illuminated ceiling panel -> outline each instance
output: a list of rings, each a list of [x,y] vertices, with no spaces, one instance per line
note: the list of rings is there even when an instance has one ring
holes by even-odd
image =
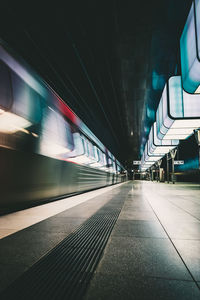
[[[189,93],[200,93],[200,34],[200,0],[195,0],[192,4],[182,35],[180,40],[181,62],[182,78],[183,84],[183,88]]]
[[[149,167],[151,166],[158,161],[164,156],[164,154],[160,155],[161,154],[156,155],[152,155],[148,152],[149,144],[149,140],[148,140],[145,146],[145,148],[142,156],[141,163],[141,167],[145,166],[143,165],[148,165]]]
[[[167,153],[171,150],[175,148],[179,143],[179,140],[162,140],[157,137],[157,133],[156,122],[155,122],[152,127],[150,131],[149,137],[148,148],[149,146],[148,150],[150,155],[163,155]]]
[[[175,76],[170,78],[165,86],[157,111],[156,116],[157,130],[157,134],[158,138],[162,140],[177,139],[185,139],[192,135],[194,130],[200,128],[200,95],[196,94],[188,94],[182,89],[181,80],[181,76]]]

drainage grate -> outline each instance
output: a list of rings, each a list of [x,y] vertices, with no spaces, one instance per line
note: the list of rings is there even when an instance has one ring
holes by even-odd
[[[1,295],[1,299],[21,299],[29,300],[35,299],[82,299],[82,298],[99,260],[100,259],[106,244],[124,203],[124,196],[119,199],[113,199],[99,210],[76,230],[72,233],[20,277]]]

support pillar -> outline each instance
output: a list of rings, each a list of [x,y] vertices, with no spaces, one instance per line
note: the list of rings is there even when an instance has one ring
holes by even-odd
[[[174,169],[174,159],[176,155],[177,149],[172,149],[174,150],[170,151],[170,153],[172,161],[172,183],[175,184]]]
[[[198,146],[199,152],[199,170],[200,168],[200,128],[199,130],[195,130],[194,133],[196,141]]]
[[[157,161],[158,168],[158,172],[159,182],[161,181],[160,178],[160,168],[162,161],[162,159],[158,160],[160,161]]]
[[[167,182],[169,185],[169,164],[170,156],[171,155],[167,154]]]

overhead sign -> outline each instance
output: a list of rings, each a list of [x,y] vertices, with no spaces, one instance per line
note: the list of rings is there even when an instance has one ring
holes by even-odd
[[[133,165],[141,165],[141,161],[138,161],[134,160],[133,163]]]
[[[174,165],[183,165],[184,164],[184,160],[175,160],[174,163]]]

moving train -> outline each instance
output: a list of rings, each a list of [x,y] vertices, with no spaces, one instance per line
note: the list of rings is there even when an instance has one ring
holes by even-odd
[[[55,200],[66,196],[121,182],[126,180],[126,171],[122,165],[57,94],[25,63],[14,57],[5,45],[0,44],[0,167],[0,179],[1,185],[0,210],[1,214],[15,210]]]

